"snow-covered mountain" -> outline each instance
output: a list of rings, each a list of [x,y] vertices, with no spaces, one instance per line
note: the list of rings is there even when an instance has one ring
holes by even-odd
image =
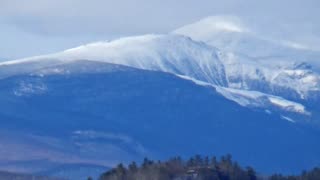
[[[93,43],[52,54],[9,61],[0,62],[0,119],[3,127],[16,132],[27,132],[26,135],[11,134],[0,129],[4,140],[2,146],[8,146],[12,151],[0,151],[0,162],[6,161],[17,162],[38,159],[48,159],[50,163],[84,163],[106,167],[117,161],[135,160],[147,155],[161,157],[166,157],[175,154],[190,155],[196,153],[210,153],[212,148],[217,155],[230,152],[245,163],[256,165],[260,170],[271,171],[278,170],[289,171],[312,166],[320,162],[318,142],[319,130],[320,118],[320,70],[318,62],[319,53],[300,47],[260,37],[235,18],[210,17],[196,23],[180,28],[171,33],[159,35],[152,34]],[[296,151],[275,152],[267,147],[290,148]],[[20,149],[31,149],[30,153],[21,153]],[[292,161],[298,155],[302,163]],[[273,155],[276,159],[268,158],[265,152]],[[191,143],[196,143],[197,147],[189,147]],[[286,170],[281,167],[291,167]],[[38,164],[35,168],[42,166]]]
[[[219,92],[227,98],[231,99],[240,104],[254,107],[278,109],[303,114],[310,114],[301,102],[307,99],[317,100],[319,96],[319,88],[320,78],[317,74],[301,65],[276,67],[275,65],[269,65],[263,64],[245,56],[241,56],[232,52],[225,52],[202,42],[195,41],[188,37],[179,35],[170,34],[168,35],[149,35],[134,37],[123,38],[115,41],[94,43],[71,49],[59,53],[0,63],[0,79],[21,73],[35,73],[38,69],[42,69],[42,74],[51,73],[68,73],[61,69],[50,69],[50,67],[57,65],[84,59],[123,65],[141,69],[159,71],[176,74],[180,77],[185,77],[211,85],[221,87]],[[243,90],[243,93],[235,93],[235,89]],[[255,96],[257,91],[260,93],[259,98]],[[275,96],[278,100],[276,104],[273,100]],[[44,72],[43,68],[47,68],[49,72]],[[247,94],[252,94],[249,99]],[[248,103],[243,103],[244,98]],[[86,67],[78,67],[82,70]]]

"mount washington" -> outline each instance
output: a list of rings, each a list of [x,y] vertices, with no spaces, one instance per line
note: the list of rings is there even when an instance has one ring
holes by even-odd
[[[320,165],[320,65],[320,52],[295,43],[284,42],[266,38],[251,31],[250,28],[231,18],[215,16],[207,18],[165,34],[150,34],[88,44],[52,54],[15,60],[0,62],[0,113],[1,127],[0,170],[55,176],[76,179],[85,175],[95,176],[107,168],[121,162],[128,162],[146,157],[151,157],[164,159],[174,155],[188,156],[198,153],[214,153],[218,155],[231,153],[240,163],[256,167],[261,173],[281,172],[295,173],[305,169]]]

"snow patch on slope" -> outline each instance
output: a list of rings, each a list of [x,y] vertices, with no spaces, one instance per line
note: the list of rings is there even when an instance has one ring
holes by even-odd
[[[226,98],[235,102],[242,106],[249,107],[254,107],[265,108],[269,105],[270,106],[276,107],[288,112],[292,112],[306,115],[310,115],[310,114],[302,104],[291,101],[288,100],[281,97],[271,95],[255,91],[242,90],[230,88],[221,87],[212,85],[212,84],[204,82],[185,76],[177,76],[179,77],[188,80],[192,81],[197,84],[203,86],[210,86],[216,89],[217,92],[222,95]]]
[[[24,96],[37,95],[45,93],[48,89],[46,85],[40,82],[25,82],[23,81],[19,83],[19,87],[12,92],[17,96]]]
[[[309,112],[307,112],[305,108],[302,104],[287,100],[281,97],[275,96],[270,95],[255,91],[250,91],[235,89],[230,88],[216,87],[217,91],[229,99],[234,101],[244,106],[250,106],[255,105],[261,107],[265,105],[266,101],[270,103],[274,106],[280,107],[279,108],[287,111],[299,113],[304,114],[309,114]]]
[[[292,123],[296,123],[295,122],[294,120],[290,118],[285,116],[281,116],[281,118],[288,121]]]

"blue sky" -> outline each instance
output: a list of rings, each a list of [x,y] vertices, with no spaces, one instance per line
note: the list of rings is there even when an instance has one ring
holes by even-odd
[[[320,10],[320,0],[174,0],[87,0],[0,0],[0,59],[5,58],[12,59],[55,52],[83,44],[95,41],[112,39],[125,36],[149,33],[167,33],[179,27],[193,22],[208,16],[217,15],[230,15],[239,17],[259,33],[275,38],[284,38],[312,46],[320,49]]]

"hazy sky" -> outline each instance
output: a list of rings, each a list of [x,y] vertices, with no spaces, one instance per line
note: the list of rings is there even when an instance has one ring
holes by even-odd
[[[179,27],[193,22],[205,17],[215,15],[230,15],[239,17],[252,28],[259,33],[268,36],[278,38],[284,38],[312,46],[320,49],[320,0],[0,0],[0,58],[17,58],[55,52],[93,41],[111,39],[123,36],[151,33],[167,33]]]

